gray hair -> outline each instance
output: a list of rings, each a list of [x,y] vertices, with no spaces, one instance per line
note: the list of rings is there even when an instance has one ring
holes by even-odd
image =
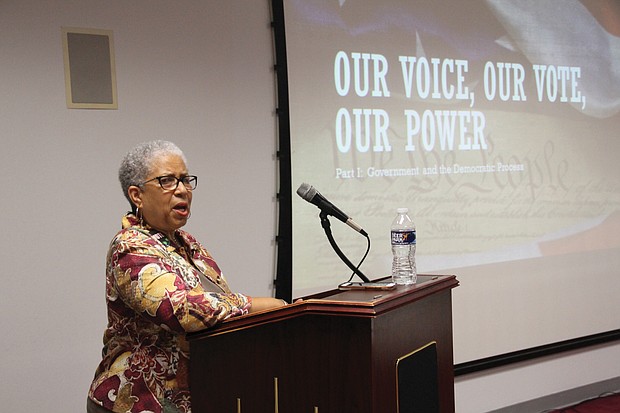
[[[178,146],[171,142],[162,140],[155,140],[141,143],[128,152],[122,160],[118,173],[119,181],[120,181],[123,193],[129,202],[134,213],[135,211],[135,206],[129,197],[127,189],[131,186],[140,186],[147,178],[151,170],[151,164],[154,159],[159,156],[172,154],[180,156],[187,165],[186,157]]]

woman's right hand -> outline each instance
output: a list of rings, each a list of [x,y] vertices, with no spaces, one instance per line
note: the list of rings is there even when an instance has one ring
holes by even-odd
[[[282,307],[289,304],[287,302],[281,299],[269,297],[252,297],[252,304],[249,310],[249,313],[253,313],[266,310],[271,309]]]

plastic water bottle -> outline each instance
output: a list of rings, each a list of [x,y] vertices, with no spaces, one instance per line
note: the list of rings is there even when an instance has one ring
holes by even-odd
[[[416,230],[415,225],[408,215],[408,208],[397,208],[397,215],[394,220],[391,227],[391,243],[393,256],[392,269],[392,279],[396,284],[403,285],[408,285],[415,284],[417,276],[415,259],[416,243]]]

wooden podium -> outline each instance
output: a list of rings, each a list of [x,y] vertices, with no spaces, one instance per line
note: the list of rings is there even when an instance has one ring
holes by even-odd
[[[387,291],[367,290],[345,291],[334,290],[315,295],[283,308],[231,319],[209,330],[189,335],[190,347],[190,377],[193,413],[413,413],[454,412],[454,387],[452,333],[451,290],[459,284],[454,275],[444,276],[418,276],[418,284]]]

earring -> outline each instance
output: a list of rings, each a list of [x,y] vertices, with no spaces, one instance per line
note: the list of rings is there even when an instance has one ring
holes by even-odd
[[[138,218],[140,226],[143,226],[143,216],[141,212],[139,207],[136,207],[136,218]]]

